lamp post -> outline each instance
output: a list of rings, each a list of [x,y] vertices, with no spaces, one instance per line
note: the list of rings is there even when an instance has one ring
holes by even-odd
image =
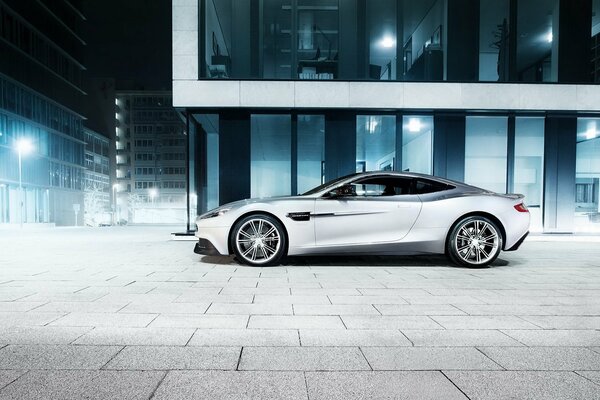
[[[19,180],[20,214],[20,228],[24,227],[23,226],[23,217],[24,211],[23,213],[24,203],[24,196],[22,182],[22,156],[28,154],[32,150],[32,146],[30,141],[26,139],[21,139],[17,141],[16,147],[18,154],[18,164]]]

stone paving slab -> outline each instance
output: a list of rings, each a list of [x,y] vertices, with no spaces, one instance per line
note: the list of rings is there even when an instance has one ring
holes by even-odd
[[[373,370],[476,370],[495,370],[502,369],[499,365],[474,348],[442,348],[438,347],[434,348],[416,347],[391,348],[387,347],[362,347],[362,351]]]
[[[533,347],[527,348],[521,347],[515,348],[509,347],[493,348],[482,347],[480,350],[489,357],[508,370],[563,370],[567,371],[582,370],[600,370],[600,354],[585,348],[555,347]]]
[[[190,346],[291,346],[300,346],[298,330],[279,330],[257,329],[197,329],[188,344]]]
[[[516,399],[539,400],[555,400],[559,399],[572,400],[587,400],[600,398],[600,386],[595,384],[572,372],[507,371],[449,371],[443,373],[472,400],[497,400]]]
[[[464,347],[487,346],[519,346],[523,344],[508,335],[496,330],[409,330],[403,329],[402,333],[412,342],[414,346],[439,347]]]
[[[285,371],[333,371],[356,370],[370,370],[371,368],[358,348],[354,347],[248,347],[243,349],[239,366],[240,370]]]
[[[166,377],[152,399],[161,400],[184,400],[188,399],[237,400],[274,399],[283,400],[308,400],[304,376],[302,372],[276,372],[272,371],[266,372],[240,371],[173,371],[168,373]]]
[[[14,381],[28,371],[18,370],[0,370],[0,390]]]
[[[336,316],[251,316],[247,328],[264,329],[346,329],[340,318]]]
[[[92,327],[144,327],[151,323],[159,314],[129,314],[107,313],[93,313],[73,312],[51,322],[50,326]]]
[[[400,331],[396,330],[336,330],[306,329],[300,329],[300,339],[303,346],[398,346],[411,346],[412,344]]]
[[[73,344],[80,345],[143,345],[156,346],[160,345],[171,346],[176,345],[183,346],[188,343],[196,329],[166,328],[143,328],[111,327],[107,328],[99,327],[90,330],[76,340]]]
[[[99,369],[104,365],[122,349],[118,346],[79,346],[57,345],[10,345],[0,349],[0,369]]]
[[[233,347],[196,347],[162,346],[129,346],[125,348],[105,366],[105,369],[112,370],[183,370],[187,369],[196,370],[232,370],[236,369],[240,355],[241,348]]]
[[[402,329],[444,329],[432,319],[427,316],[345,316],[347,315],[341,317],[344,322],[344,325],[349,329],[372,329],[379,330]]]
[[[415,371],[411,372],[306,372],[309,398],[313,400],[377,399],[382,400],[394,400],[398,399],[409,400],[468,400],[441,372],[427,371]]]
[[[560,347],[569,346],[580,346],[585,347],[600,346],[600,331],[594,330],[503,330],[502,332],[527,346],[556,346]]]
[[[98,400],[112,399],[117,400],[137,400],[148,399],[159,384],[165,373],[161,371],[157,372],[135,371],[30,371],[0,392],[0,399],[12,400],[16,399],[47,400],[77,400],[81,399]]]
[[[65,327],[43,326],[12,326],[0,328],[0,343],[15,344],[29,344],[33,345],[42,344],[70,344],[93,328],[88,327]]]

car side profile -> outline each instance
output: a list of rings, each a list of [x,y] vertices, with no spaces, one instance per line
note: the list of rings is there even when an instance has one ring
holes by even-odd
[[[400,172],[380,171],[353,174],[326,183],[298,196],[249,199],[227,204],[199,216],[196,221],[198,242],[194,251],[199,254],[214,255],[235,255],[239,262],[253,266],[277,265],[286,255],[389,255],[446,254],[452,262],[462,266],[479,267],[491,264],[502,251],[516,251],[528,235],[530,216],[521,194],[499,194],[462,183],[428,175]]]

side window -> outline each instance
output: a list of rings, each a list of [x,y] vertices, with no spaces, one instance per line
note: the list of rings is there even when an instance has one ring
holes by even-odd
[[[402,177],[387,177],[372,177],[357,181],[352,184],[355,188],[356,196],[371,197],[406,195],[411,194],[411,179]]]
[[[424,179],[416,179],[414,194],[425,194],[438,192],[452,189],[455,187],[448,184],[443,183]]]

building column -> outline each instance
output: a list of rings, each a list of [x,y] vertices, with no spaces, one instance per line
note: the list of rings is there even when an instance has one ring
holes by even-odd
[[[250,167],[251,163],[251,126],[250,113],[243,111],[234,110],[230,111],[224,111],[220,114],[219,121],[219,203],[223,204],[243,199],[250,197],[251,187]]]
[[[547,116],[545,124],[544,151],[544,205],[543,218],[544,232],[572,232],[574,219],[575,199],[576,153],[577,129],[577,117]]]
[[[449,81],[478,81],[479,77],[479,40],[480,18],[480,0],[447,0],[447,37],[442,41],[446,40],[446,53],[445,57],[446,63],[445,78]]]
[[[584,83],[591,82],[592,77],[590,68],[591,54],[591,32],[592,10],[592,0],[560,0],[557,6],[558,14],[554,19],[553,34],[554,41],[552,58],[553,70],[557,75],[553,74],[553,78],[562,83]]]
[[[434,128],[433,171],[434,175],[460,181],[464,181],[465,171],[465,139],[466,119],[465,115],[437,114],[434,117]]]
[[[356,172],[356,116],[354,112],[335,111],[325,115],[325,181],[327,181]]]

